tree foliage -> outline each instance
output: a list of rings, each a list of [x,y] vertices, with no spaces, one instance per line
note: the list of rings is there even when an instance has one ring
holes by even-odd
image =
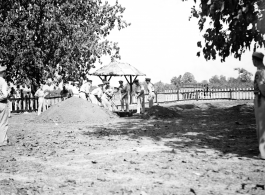
[[[179,87],[181,85],[182,81],[182,75],[179,75],[177,78],[176,76],[171,79],[171,84],[176,86]]]
[[[265,46],[265,41],[263,37],[265,33],[265,19],[264,15],[265,11],[265,0],[200,0],[198,1],[194,0],[196,5],[191,9],[191,18],[193,17],[198,18],[198,22],[199,30],[204,32],[203,38],[205,43],[204,45],[199,41],[196,45],[202,49],[197,54],[199,57],[201,52],[206,60],[216,59],[217,55],[221,57],[222,63],[228,56],[233,54],[235,58],[241,59],[242,54],[248,49],[251,50],[251,44],[255,41],[254,49]]]
[[[32,82],[39,83],[48,77],[53,78],[56,74],[63,76],[64,79],[76,79],[85,75],[94,64],[103,55],[110,55],[112,59],[119,58],[119,49],[118,45],[107,40],[106,38],[116,25],[119,30],[129,25],[123,20],[122,15],[125,9],[118,4],[111,5],[107,2],[103,3],[99,0],[88,1],[78,0],[6,0],[0,2],[0,55],[8,69],[8,75],[17,81],[26,79],[30,79]]]
[[[154,83],[155,88],[157,92],[164,92],[166,90],[177,90],[177,89],[176,85],[172,84],[162,83],[164,82],[161,81]]]
[[[196,83],[196,82],[195,78],[193,74],[189,72],[185,72],[187,73],[184,73],[182,77],[182,81],[184,84],[195,83]]]
[[[222,75],[218,76],[219,75],[213,75],[209,80],[209,84],[210,88],[217,88],[221,89],[228,88],[251,88],[253,87],[253,83],[250,78],[250,80],[242,80],[241,76],[240,75],[236,78],[231,77],[227,79],[226,77]]]
[[[243,82],[251,82],[251,77],[254,75],[243,68],[235,68],[235,70],[237,70],[239,74],[239,77],[238,78]]]

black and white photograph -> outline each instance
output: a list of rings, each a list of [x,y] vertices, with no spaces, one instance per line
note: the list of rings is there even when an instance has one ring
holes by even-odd
[[[264,63],[265,47],[265,0],[259,0],[4,0],[0,0],[0,195],[265,195],[265,67]]]

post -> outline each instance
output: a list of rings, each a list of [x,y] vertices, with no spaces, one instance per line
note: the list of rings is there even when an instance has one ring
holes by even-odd
[[[130,84],[129,82],[130,88],[130,104],[132,104],[132,84],[133,86],[132,81],[132,76],[130,74]]]

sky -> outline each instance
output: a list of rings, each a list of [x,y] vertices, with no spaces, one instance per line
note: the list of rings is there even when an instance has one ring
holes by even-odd
[[[206,61],[202,56],[197,58],[196,54],[199,50],[196,43],[202,39],[202,35],[198,29],[197,20],[194,18],[188,20],[194,1],[190,0],[186,2],[179,0],[119,0],[119,3],[126,9],[123,15],[125,20],[132,25],[120,31],[116,29],[112,31],[108,39],[118,43],[120,48],[121,62],[125,62],[130,64],[142,72],[146,74],[146,77],[150,77],[153,83],[160,81],[169,84],[172,77],[182,75],[186,72],[191,72],[197,81],[208,80],[215,75],[223,75],[227,77],[238,77],[238,72],[233,68],[244,68],[253,74],[255,73],[255,69],[252,64],[251,51],[247,51],[242,57],[240,61],[232,56],[228,57],[222,64],[219,57],[214,61]],[[110,57],[102,57],[103,65],[97,64],[95,69],[91,70],[92,73],[99,68],[110,63]],[[119,80],[125,80],[124,78],[120,77],[111,79],[111,84],[115,83]],[[100,82],[100,78],[92,77],[95,84]],[[139,81],[144,81],[145,77],[139,77]],[[110,4],[117,0],[109,0]]]

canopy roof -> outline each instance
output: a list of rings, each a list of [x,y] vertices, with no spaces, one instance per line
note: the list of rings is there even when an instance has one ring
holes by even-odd
[[[101,76],[146,76],[145,74],[139,71],[139,70],[127,63],[117,62],[111,62],[111,63],[102,67],[93,73],[90,73],[90,75]]]

